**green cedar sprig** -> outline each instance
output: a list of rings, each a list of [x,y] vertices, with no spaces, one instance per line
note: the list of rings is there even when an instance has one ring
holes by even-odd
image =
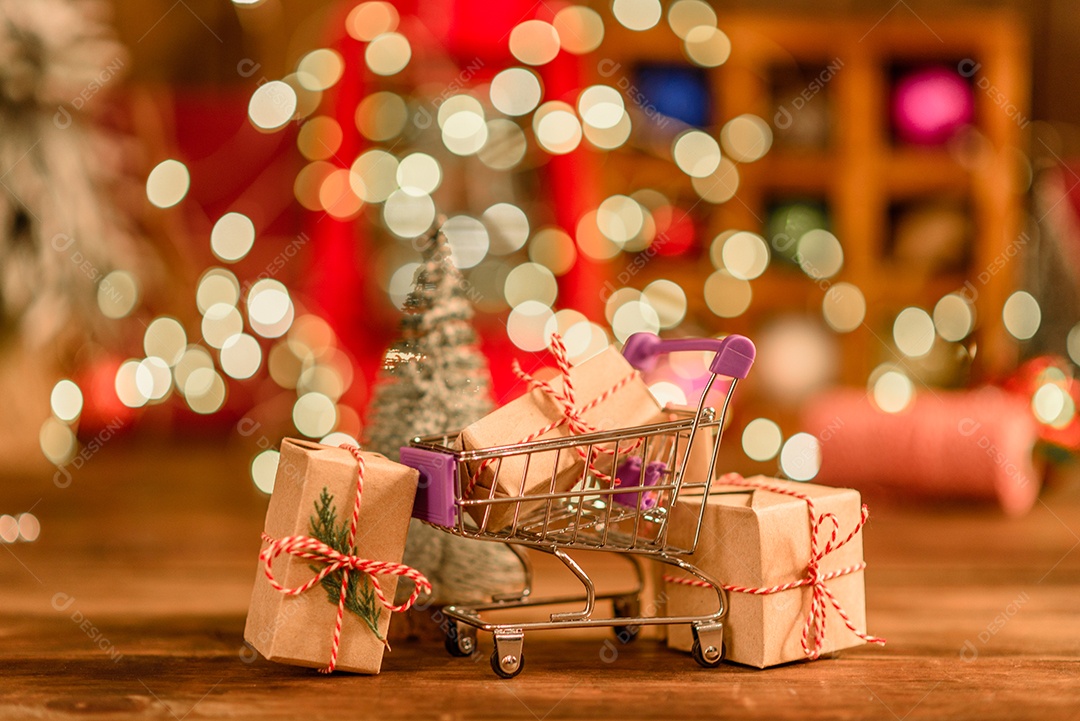
[[[347,555],[356,555],[356,549],[348,545],[348,526],[344,523],[338,525],[336,508],[333,496],[325,486],[315,504],[315,515],[310,517],[310,535],[341,553]],[[345,608],[365,622],[378,639],[385,642],[384,637],[379,633],[378,622],[381,612],[381,607],[376,596],[371,582],[367,575],[353,572],[351,576],[346,593]],[[335,605],[339,602],[343,580],[343,571],[338,570],[322,579],[321,584],[326,591],[330,602]],[[310,568],[317,573],[320,569],[314,565]]]

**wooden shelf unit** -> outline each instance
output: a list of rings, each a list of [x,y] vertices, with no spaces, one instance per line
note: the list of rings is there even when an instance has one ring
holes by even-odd
[[[704,129],[717,136],[725,121],[747,112],[773,123],[770,75],[779,66],[839,66],[811,102],[828,102],[831,127],[830,146],[817,150],[790,149],[776,145],[757,163],[739,165],[740,183],[736,196],[721,206],[700,201],[695,208],[704,248],[696,259],[653,259],[631,284],[639,288],[660,276],[678,281],[688,294],[690,313],[702,327],[747,332],[777,312],[821,312],[821,301],[828,283],[816,282],[774,262],[762,277],[751,282],[755,300],[741,319],[716,319],[703,304],[702,286],[712,269],[707,247],[715,235],[730,228],[764,232],[768,202],[785,198],[814,198],[827,203],[832,227],[845,252],[844,267],[830,282],[848,281],[863,290],[868,306],[864,327],[840,336],[844,382],[861,385],[876,364],[893,356],[878,340],[889,337],[893,317],[908,304],[931,311],[942,294],[963,289],[965,280],[976,286],[975,376],[991,376],[1010,368],[1016,361],[1017,347],[1003,327],[1002,306],[1015,287],[1019,264],[1013,262],[983,285],[977,277],[1021,235],[1024,195],[1015,153],[1026,146],[1024,129],[977,84],[983,76],[1026,117],[1029,100],[1028,32],[1018,17],[1006,11],[973,10],[918,18],[900,6],[884,16],[830,17],[718,12],[720,28],[732,39],[732,55],[723,66],[706,72],[712,97],[712,125]],[[945,148],[903,146],[892,141],[889,103],[893,67],[931,62],[957,63],[967,57],[981,64],[973,80],[976,106],[974,125],[986,140],[975,151],[974,162],[962,163]],[[894,203],[944,195],[959,198],[969,210],[974,229],[969,265],[962,272],[928,276],[887,256],[889,212]],[[607,194],[653,187],[693,204],[697,199],[688,178],[667,162],[628,148],[611,154],[605,161],[614,172],[604,173]],[[609,16],[608,33],[600,52],[631,74],[637,64],[661,62],[692,66],[665,20],[646,32],[629,32]]]

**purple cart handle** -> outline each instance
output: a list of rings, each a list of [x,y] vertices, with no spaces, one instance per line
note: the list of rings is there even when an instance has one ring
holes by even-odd
[[[734,378],[745,379],[755,359],[756,351],[754,344],[746,337],[739,335],[731,335],[722,339],[704,338],[693,338],[662,340],[654,334],[646,332],[639,332],[630,336],[624,345],[623,354],[627,361],[635,368],[641,371],[647,371],[655,367],[657,356],[663,353],[694,350],[703,351],[715,351],[716,354],[710,366],[712,373]]]

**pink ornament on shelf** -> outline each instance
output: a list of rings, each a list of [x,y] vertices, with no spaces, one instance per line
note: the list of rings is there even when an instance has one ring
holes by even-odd
[[[904,142],[921,145],[932,145],[944,143],[959,130],[973,121],[975,101],[971,86],[958,72],[942,67],[933,67],[908,73],[896,84],[892,99],[892,118],[898,136]]]

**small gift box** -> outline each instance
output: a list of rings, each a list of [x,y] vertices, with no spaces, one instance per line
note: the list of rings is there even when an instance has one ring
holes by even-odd
[[[531,387],[527,393],[499,408],[462,431],[461,438],[464,449],[481,449],[597,431],[631,427],[654,422],[662,411],[637,371],[614,349],[609,348],[577,366],[566,366],[564,355],[559,364],[566,369],[563,375],[543,382],[519,372]],[[505,456],[494,462],[473,462],[469,464],[466,497],[473,499],[513,499],[540,493],[557,493],[571,490],[585,474],[587,460],[573,448],[557,452],[547,451]],[[485,531],[495,532],[512,525],[516,513],[520,521],[533,510],[543,507],[544,501],[526,502],[501,502],[467,507],[473,518]],[[611,456],[614,444],[607,444],[601,453],[597,447],[589,461],[592,470],[610,482],[617,466]],[[553,349],[558,354],[561,349],[559,342],[553,342]],[[629,450],[624,444],[619,450],[620,456]]]
[[[380,670],[392,610],[406,610],[421,591],[431,587],[420,573],[401,564],[419,473],[377,454],[288,439],[282,442],[277,475],[266,518],[263,547],[244,632],[245,640],[270,661],[377,675]],[[400,606],[391,605],[400,575],[416,583],[412,598]]]
[[[705,502],[698,546],[686,559],[728,590],[728,611],[724,623],[724,653],[726,660],[760,668],[810,658],[869,642],[882,642],[860,631],[866,625],[861,530],[866,517],[858,491],[758,477],[743,479],[733,474],[720,478],[708,497],[679,497],[672,514],[670,536],[673,545],[690,548],[699,515]],[[664,599],[668,616],[702,616],[716,611],[716,592],[688,574],[675,570],[665,574]],[[683,624],[668,628],[668,647],[689,651],[693,642],[691,629]]]

